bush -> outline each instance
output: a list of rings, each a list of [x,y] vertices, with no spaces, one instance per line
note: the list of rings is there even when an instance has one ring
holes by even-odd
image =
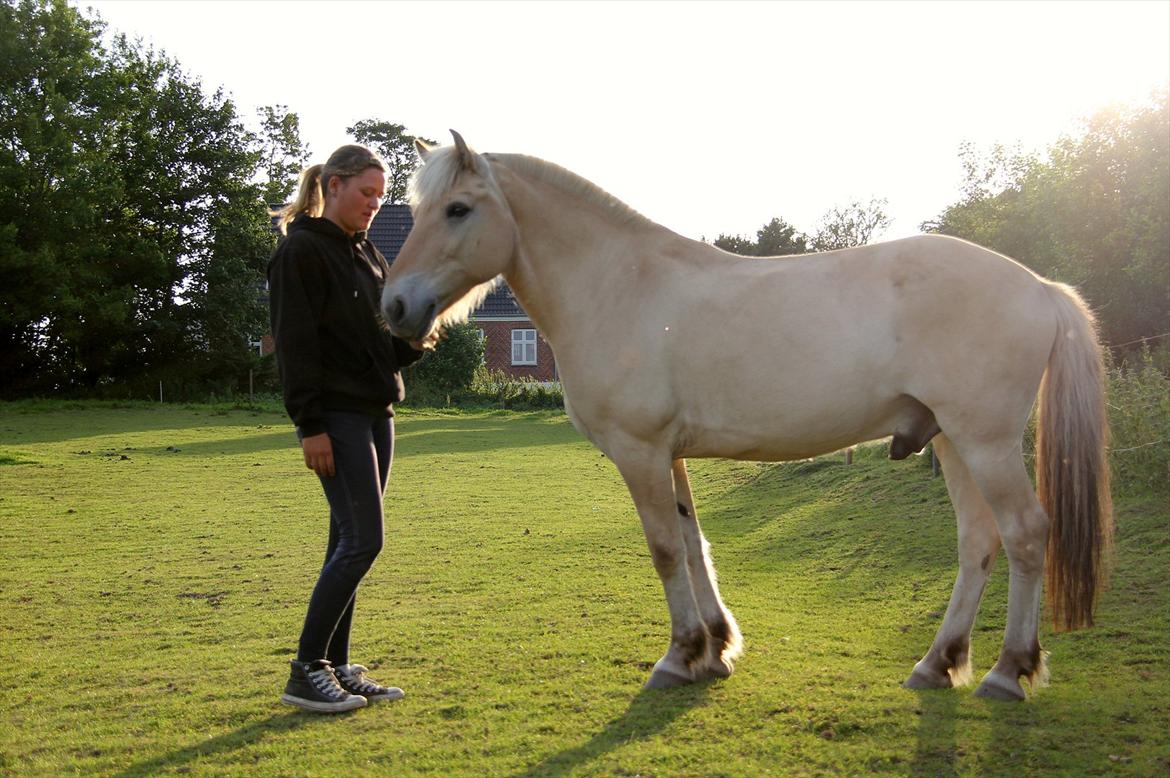
[[[1154,356],[1147,347],[1120,365],[1109,365],[1107,371],[1107,405],[1112,434],[1110,460],[1114,482],[1120,487],[1150,489],[1159,492],[1170,492],[1170,380],[1157,366]]]
[[[442,341],[434,351],[407,369],[403,376],[416,398],[428,402],[420,404],[432,404],[436,401],[465,389],[471,385],[476,369],[482,364],[484,356],[484,346],[477,327],[467,321],[447,328]]]
[[[476,371],[468,390],[460,395],[460,399],[468,404],[519,410],[562,409],[564,404],[563,390],[559,383],[540,382],[530,378],[513,378],[500,371],[491,371],[481,365]]]

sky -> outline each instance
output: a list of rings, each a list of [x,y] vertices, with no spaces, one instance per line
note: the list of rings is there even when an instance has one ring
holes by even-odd
[[[1136,104],[1170,82],[1170,1],[1047,2],[721,2],[665,0],[646,2],[372,2],[152,0],[80,0],[115,29],[171,55],[209,91],[222,87],[250,121],[259,106],[283,104],[298,114],[314,163],[349,141],[344,128],[373,117],[405,125],[410,132],[448,144],[453,127],[478,151],[526,153],[549,160],[586,177],[650,218],[689,238],[712,240],[720,234],[753,235],[775,216],[810,234],[832,207],[884,197],[892,224],[881,238],[910,236],[959,199],[963,175],[958,153],[963,142],[985,151],[995,144],[1042,152],[1064,135],[1076,135],[1086,117],[1113,104]]]

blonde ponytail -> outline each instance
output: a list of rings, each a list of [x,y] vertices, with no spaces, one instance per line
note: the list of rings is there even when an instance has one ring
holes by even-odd
[[[325,167],[322,163],[306,168],[301,175],[299,188],[294,201],[279,209],[270,212],[271,216],[278,217],[277,226],[282,235],[287,233],[287,225],[301,213],[306,213],[310,216],[317,217],[321,215],[324,207],[324,198],[321,185],[321,175]]]
[[[282,234],[287,234],[287,225],[302,213],[319,218],[324,211],[325,197],[329,181],[332,177],[347,178],[358,174],[367,168],[373,167],[385,172],[387,168],[382,159],[366,147],[357,145],[345,145],[336,150],[326,163],[314,165],[303,171],[295,200],[282,208],[270,211],[270,215],[277,218],[277,226]]]

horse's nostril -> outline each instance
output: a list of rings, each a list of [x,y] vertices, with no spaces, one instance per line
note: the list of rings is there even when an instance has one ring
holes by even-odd
[[[401,322],[405,315],[405,305],[403,299],[400,297],[395,297],[388,310],[389,318],[392,323],[397,323]]]

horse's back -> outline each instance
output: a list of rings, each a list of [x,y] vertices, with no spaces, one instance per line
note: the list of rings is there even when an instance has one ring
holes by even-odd
[[[1025,414],[1041,377],[1054,330],[1044,282],[1021,265],[972,243],[938,236],[919,237],[797,258],[739,260],[713,255],[683,264],[676,274],[654,272],[652,285],[630,291],[637,293],[636,315],[614,324],[622,330],[614,373],[604,385],[606,411],[652,430],[670,428],[677,454],[782,460],[822,453],[862,439],[885,436],[920,403],[949,420],[974,407],[989,406],[980,416]]]

